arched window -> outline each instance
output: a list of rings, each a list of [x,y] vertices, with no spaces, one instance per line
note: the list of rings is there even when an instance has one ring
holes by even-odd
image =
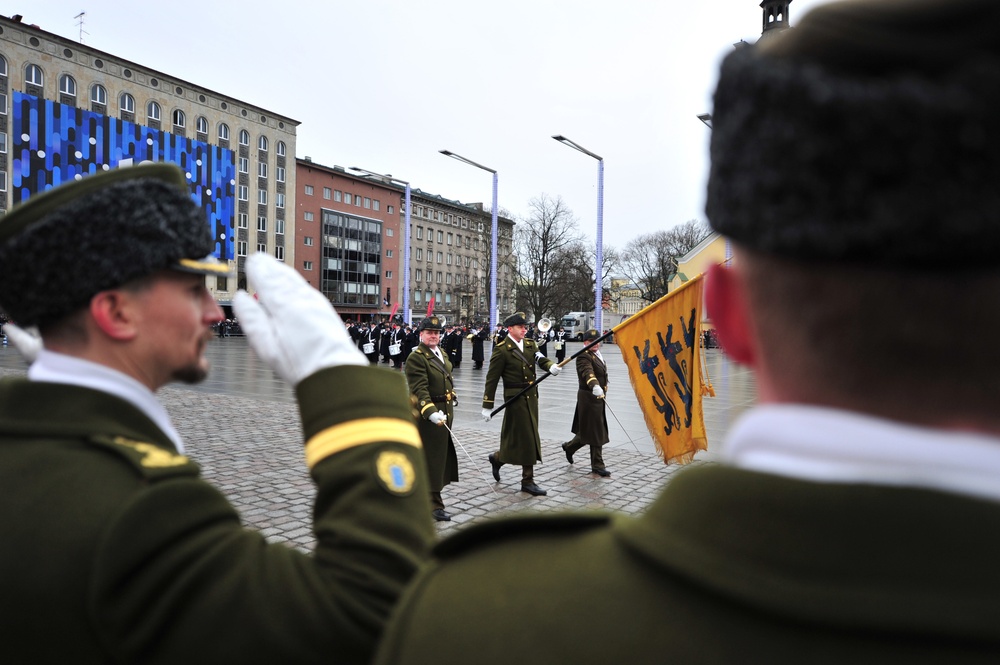
[[[102,84],[94,84],[91,89],[91,102],[96,104],[107,105],[107,90]]]
[[[0,54],[0,75],[4,76],[8,76],[7,62],[5,58]]]
[[[286,144],[282,141],[278,141],[276,145],[276,154],[279,156],[286,156]]]
[[[258,142],[258,149],[261,151],[268,151],[268,140],[266,136],[260,135]]]
[[[196,132],[207,134],[209,126],[207,119],[203,116],[198,116],[196,120]]]
[[[184,128],[186,125],[186,117],[183,111],[179,110],[173,110],[172,118],[172,122],[175,127]]]
[[[135,112],[135,99],[130,93],[122,93],[119,99],[120,109],[122,112],[133,113]]]
[[[44,82],[44,77],[41,69],[39,66],[32,64],[28,64],[25,68],[25,83],[28,84],[41,87]]]
[[[154,101],[150,101],[147,105],[147,119],[150,120],[159,121],[161,118],[161,112],[160,105]]]
[[[59,88],[59,92],[62,94],[75,97],[77,93],[77,85],[75,80],[72,76],[65,74],[60,77]]]
[[[229,141],[230,137],[230,130],[229,126],[225,123],[220,123],[218,127],[218,136],[219,140]]]
[[[241,130],[239,136],[239,144],[244,146],[248,146],[250,142],[250,136],[248,130]]]

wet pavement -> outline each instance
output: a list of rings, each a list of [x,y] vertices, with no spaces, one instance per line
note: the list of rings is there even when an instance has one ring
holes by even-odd
[[[635,514],[649,505],[672,475],[684,467],[663,465],[647,430],[618,347],[604,344],[602,352],[608,364],[610,385],[608,393],[610,441],[603,454],[612,476],[601,479],[590,472],[586,448],[576,453],[575,464],[568,464],[559,444],[569,440],[578,384],[571,363],[561,375],[547,378],[540,386],[540,428],[543,462],[535,468],[535,481],[550,492],[546,497],[532,497],[520,491],[520,468],[504,466],[500,483],[493,482],[486,456],[498,447],[502,413],[487,424],[479,417],[486,369],[474,370],[470,344],[465,344],[463,361],[454,374],[459,399],[454,428],[461,480],[446,487],[442,494],[454,521],[437,523],[438,532],[448,532],[476,520],[523,510],[603,509]],[[249,526],[261,530],[269,540],[307,549],[312,548],[311,515],[314,488],[305,468],[298,414],[292,390],[260,361],[242,336],[213,340],[206,352],[213,369],[207,381],[195,386],[172,385],[158,392],[185,442],[188,454],[201,465],[204,477],[228,496]],[[731,363],[719,349],[706,351],[708,374],[717,396],[703,401],[710,450],[697,454],[694,464],[714,461],[719,444],[736,417],[753,403],[757,393],[751,371]],[[27,367],[13,348],[0,346],[0,374],[22,374]],[[583,346],[579,343],[569,343],[569,355]]]

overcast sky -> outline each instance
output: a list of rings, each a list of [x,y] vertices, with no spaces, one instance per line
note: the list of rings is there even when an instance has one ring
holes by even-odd
[[[505,0],[498,2],[467,0],[261,1],[173,0],[169,3],[132,5],[115,0],[24,0],[8,12],[64,37],[80,40],[77,14],[84,11],[84,44],[300,121],[296,154],[324,165],[357,166],[409,180],[413,187],[467,203],[491,200],[492,175],[437,153],[445,148],[499,172],[499,205],[517,218],[529,214],[529,200],[542,194],[563,199],[591,239],[596,232],[598,163],[550,138],[560,133],[605,159],[604,244],[621,247],[640,234],[703,218],[709,130],[695,116],[709,111],[720,59],[740,40],[755,41],[761,33],[762,13],[757,0]],[[790,9],[791,25],[823,0],[793,0]],[[171,10],[153,14],[154,6]]]

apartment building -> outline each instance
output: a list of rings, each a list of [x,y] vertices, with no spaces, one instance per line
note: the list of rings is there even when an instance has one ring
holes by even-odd
[[[18,15],[0,18],[0,212],[65,180],[142,161],[168,161],[178,163],[188,175],[193,196],[206,211],[216,244],[215,256],[232,264],[238,278],[211,278],[208,285],[217,301],[227,308],[236,289],[246,286],[244,259],[251,251],[265,251],[284,261],[294,262],[293,224],[286,224],[295,208],[294,160],[297,121],[185,80],[46,31]]]

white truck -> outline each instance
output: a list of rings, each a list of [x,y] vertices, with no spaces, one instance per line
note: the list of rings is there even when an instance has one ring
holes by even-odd
[[[568,339],[581,340],[585,331],[594,327],[594,312],[569,312],[562,317],[560,324],[565,332]]]

